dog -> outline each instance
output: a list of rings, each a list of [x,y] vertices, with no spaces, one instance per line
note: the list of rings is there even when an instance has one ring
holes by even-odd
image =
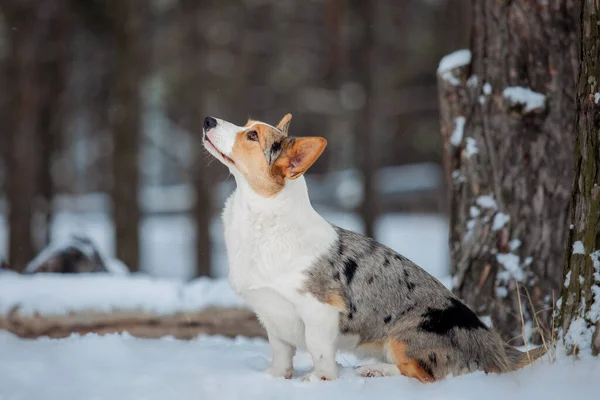
[[[276,126],[250,119],[243,127],[213,117],[206,117],[203,124],[203,144],[208,151],[229,169],[236,182],[236,189],[226,201],[222,216],[229,266],[229,278],[232,286],[254,311],[265,328],[273,355],[268,374],[290,379],[293,375],[293,359],[296,349],[308,350],[315,368],[302,379],[308,381],[334,380],[339,376],[335,356],[337,351],[352,352],[361,357],[375,358],[379,362],[361,367],[357,370],[363,377],[403,375],[424,382],[433,382],[450,374],[457,375],[480,370],[486,373],[503,373],[521,368],[544,354],[546,349],[539,347],[527,354],[503,342],[498,334],[488,327],[465,305],[437,280],[410,260],[372,239],[330,224],[315,211],[311,205],[303,175],[324,151],[327,141],[320,137],[288,137],[291,115],[287,113]]]

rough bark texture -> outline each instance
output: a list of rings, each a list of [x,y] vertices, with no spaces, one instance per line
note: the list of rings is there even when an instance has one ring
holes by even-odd
[[[569,230],[565,252],[564,274],[565,278],[560,302],[559,317],[557,326],[568,350],[573,353],[591,350],[594,355],[598,355],[600,351],[600,187],[600,2],[596,0],[583,1],[581,28],[580,74],[577,89],[577,137],[575,149],[575,174],[572,192],[570,222],[572,229]]]
[[[112,176],[112,198],[115,229],[115,242],[116,256],[126,264],[131,271],[137,271],[139,267],[139,235],[140,211],[138,199],[139,185],[139,159],[141,135],[141,106],[140,91],[142,64],[140,49],[140,41],[139,22],[136,17],[136,11],[133,7],[133,2],[128,1],[112,0],[108,6],[111,18],[116,50],[116,67],[113,81],[110,117],[113,145]]]
[[[8,136],[7,185],[9,209],[8,220],[10,229],[9,240],[9,264],[12,269],[19,271],[23,270],[26,264],[35,254],[32,227],[36,189],[38,181],[38,120],[40,104],[40,94],[37,77],[38,53],[43,38],[44,24],[35,22],[39,10],[29,1],[12,1],[1,4],[8,25],[12,28],[7,30],[9,50],[7,61],[8,104],[6,118],[6,123]]]
[[[467,65],[439,74],[442,134],[445,141],[445,166],[450,185],[451,216],[450,246],[452,271],[455,277],[455,292],[481,315],[491,315],[493,323],[505,340],[521,341],[521,308],[526,322],[536,329],[529,299],[538,315],[542,330],[550,329],[550,309],[560,286],[568,207],[572,182],[573,149],[574,145],[575,86],[578,67],[577,47],[578,3],[570,0],[550,2],[503,2],[488,0],[473,2],[473,14],[471,48],[472,60]],[[524,87],[544,96],[528,96],[542,101],[526,104],[527,96],[510,99],[510,87]],[[520,285],[523,307],[519,307],[516,282]],[[461,126],[461,117],[465,118],[464,133],[454,131]]]
[[[255,314],[251,310],[234,308],[209,308],[201,311],[181,313],[173,315],[157,315],[141,312],[129,312],[117,311],[109,313],[91,312],[74,312],[67,315],[38,315],[32,316],[20,314],[17,308],[8,315],[0,315],[0,330],[7,330],[18,336],[26,338],[48,337],[57,338],[67,337],[74,333],[84,334],[91,333],[103,334],[127,332],[136,337],[155,338],[167,336],[173,336],[179,339],[191,339],[201,334],[210,335],[222,335],[230,337],[242,336],[266,338],[266,333],[256,318]]]

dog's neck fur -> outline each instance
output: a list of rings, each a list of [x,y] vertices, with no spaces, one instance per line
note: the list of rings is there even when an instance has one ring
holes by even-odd
[[[246,205],[248,209],[251,213],[266,216],[279,216],[288,215],[288,217],[297,216],[302,220],[312,216],[317,216],[322,219],[313,208],[310,202],[305,178],[302,176],[294,180],[288,180],[282,190],[278,193],[271,197],[265,197],[255,192],[244,177],[236,171],[232,169],[232,173],[236,181],[238,195],[242,204]],[[290,220],[286,217],[283,222]]]

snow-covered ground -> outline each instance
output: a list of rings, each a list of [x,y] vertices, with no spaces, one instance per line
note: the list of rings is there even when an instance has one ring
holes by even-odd
[[[437,277],[445,281],[448,274],[448,226],[446,218],[440,215],[388,214],[381,217],[376,227],[376,236],[378,240],[411,259]],[[144,218],[141,225],[141,269],[152,276],[187,280],[192,277],[195,254],[195,228],[192,220],[183,215],[172,215],[154,215]],[[66,241],[73,234],[83,234],[92,240],[101,253],[110,256],[114,255],[113,239],[114,235],[114,228],[111,220],[106,213],[98,212],[75,213],[58,212],[55,216],[52,226],[52,235],[55,241]],[[213,247],[212,274],[217,277],[225,277],[227,273],[227,264],[221,219],[215,218],[211,226],[211,242]],[[359,231],[363,230],[360,217],[356,214],[320,208],[319,210],[326,219],[344,228]],[[7,233],[5,217],[0,214],[0,258],[6,254]]]
[[[139,339],[126,335],[111,335],[100,337],[95,335],[77,336],[56,340],[25,340],[0,331],[0,400],[115,400],[119,399],[170,400],[287,399],[317,399],[338,400],[368,399],[505,400],[537,400],[594,399],[600,392],[600,362],[594,358],[575,362],[565,357],[553,364],[541,361],[520,371],[503,375],[488,375],[477,373],[459,377],[450,377],[432,384],[422,384],[415,380],[402,377],[384,378],[360,378],[353,368],[361,363],[351,355],[338,354],[338,361],[343,367],[340,380],[332,382],[303,383],[298,378],[311,369],[311,363],[309,355],[301,351],[295,358],[296,377],[288,380],[270,378],[262,372],[269,364],[270,354],[268,345],[264,340],[243,338],[201,337],[191,341]]]
[[[10,273],[0,273],[0,315],[6,315],[17,306],[21,315],[67,315],[72,312],[85,312],[140,311],[157,314],[170,315],[180,312],[197,311],[210,306],[227,307],[245,307],[244,302],[232,289],[227,279],[217,279],[201,278],[188,282],[183,282],[139,275],[119,276],[99,273],[93,274],[48,274],[22,275]]]

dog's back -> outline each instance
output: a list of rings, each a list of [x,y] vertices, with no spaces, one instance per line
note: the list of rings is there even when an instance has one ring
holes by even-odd
[[[359,337],[359,347],[377,351],[389,362],[396,363],[401,372],[424,381],[439,379],[449,374],[457,375],[478,370],[489,372],[506,372],[525,365],[528,359],[526,355],[504,343],[496,333],[481,322],[476,315],[437,280],[412,262],[373,240],[356,233],[337,228],[339,239],[334,248],[310,270],[306,289],[319,299],[340,309],[340,332],[344,335],[354,335]]]

